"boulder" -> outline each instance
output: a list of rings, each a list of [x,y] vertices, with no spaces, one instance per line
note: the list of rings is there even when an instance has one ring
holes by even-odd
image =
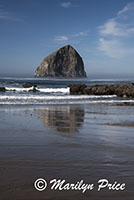
[[[37,77],[86,77],[86,73],[84,69],[84,65],[83,61],[81,57],[78,53],[72,46],[68,45],[59,49],[46,57],[40,65],[35,71],[34,75]]]
[[[4,87],[0,87],[0,92],[5,92],[6,90],[6,88]]]
[[[36,88],[37,86],[37,85],[30,83],[25,83],[21,86],[23,86],[23,88],[28,88],[32,87]]]

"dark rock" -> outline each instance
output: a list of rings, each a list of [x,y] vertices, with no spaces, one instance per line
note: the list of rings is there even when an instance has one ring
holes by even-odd
[[[87,86],[84,84],[73,84],[69,86],[70,88],[70,94],[84,94],[84,90]]]
[[[5,92],[6,90],[6,88],[4,87],[0,87],[0,92]]]
[[[74,85],[70,85],[70,94],[79,94],[96,95],[117,95],[119,97],[130,97],[134,98],[134,87],[132,85],[128,84],[122,84],[106,85],[100,85],[88,86],[81,84],[72,84]]]
[[[113,92],[108,85],[96,85],[94,86],[88,87],[84,89],[84,93],[86,94],[93,95],[112,95],[113,93]]]
[[[36,88],[37,86],[37,85],[30,83],[25,83],[22,85],[24,88],[28,88],[32,87]]]
[[[86,73],[84,70],[84,65],[83,61],[81,57],[78,53],[72,46],[68,45],[59,49],[46,57],[40,65],[35,71],[34,75],[37,77],[48,77],[46,76],[55,77],[86,77]]]
[[[34,92],[38,92],[38,91],[35,86],[32,91]]]

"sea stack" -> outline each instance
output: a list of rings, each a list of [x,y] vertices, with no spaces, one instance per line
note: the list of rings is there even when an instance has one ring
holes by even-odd
[[[83,61],[81,57],[78,53],[70,44],[59,49],[46,57],[40,65],[35,71],[34,75],[37,77],[86,77],[86,73],[84,69],[84,65]]]

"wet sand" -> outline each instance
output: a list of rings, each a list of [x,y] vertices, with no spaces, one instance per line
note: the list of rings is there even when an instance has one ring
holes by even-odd
[[[22,106],[1,106],[0,111],[0,183],[0,195],[2,200],[7,200],[11,199],[18,200],[39,200],[43,199],[47,200],[65,200],[70,199],[74,200],[89,199],[103,200],[107,199],[114,200],[118,199],[125,200],[132,200],[134,195],[134,130],[133,126],[124,126],[124,124],[134,124],[134,107],[132,106],[87,105],[72,105],[58,106],[53,106],[36,107],[32,106],[28,107]],[[55,178],[63,180],[64,179],[70,183],[75,183],[83,179],[85,183],[95,183],[95,188],[91,191],[87,190],[84,194],[80,191],[58,191],[50,190],[50,186],[49,181]],[[111,184],[115,181],[126,184],[125,190],[121,191],[113,191],[106,189],[99,192],[97,190],[97,184],[98,180],[103,178],[107,179]],[[40,177],[44,178],[48,183],[47,189],[41,192],[37,191],[34,187],[34,181]],[[120,124],[123,126],[118,126]]]

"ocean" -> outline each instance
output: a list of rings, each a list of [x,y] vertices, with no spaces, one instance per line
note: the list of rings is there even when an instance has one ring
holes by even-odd
[[[7,105],[9,104],[14,105],[12,104],[19,105],[36,105],[57,104],[89,104],[108,103],[112,104],[119,103],[130,102],[134,103],[134,99],[129,99],[117,98],[116,95],[106,95],[102,96],[88,95],[70,95],[69,89],[69,85],[71,84],[78,83],[83,83],[89,86],[97,84],[112,84],[129,83],[133,80],[126,79],[128,80],[116,79],[87,79],[89,78],[83,79],[57,79],[47,78],[43,79],[39,78],[6,78],[2,77],[4,78],[0,78],[0,87],[5,87],[7,91],[5,92],[0,92],[0,105]],[[33,92],[32,89],[34,88],[23,88],[22,83],[32,83],[37,85],[37,92]]]
[[[0,186],[0,195],[2,200],[14,199],[25,200],[66,200],[70,199],[75,200],[86,200],[90,199],[97,200],[133,200],[134,194],[134,103],[134,99],[129,98],[119,98],[114,95],[101,96],[75,95],[70,95],[69,90],[69,85],[76,83],[84,83],[87,85],[129,83],[134,80],[128,79],[51,79],[47,78],[43,79],[39,78],[0,78],[0,87],[5,87],[7,92],[0,92]],[[94,190],[87,190],[83,193],[78,187],[79,183],[86,184],[94,184]],[[52,189],[51,183],[54,179],[65,182],[62,188]],[[38,91],[36,92],[30,91],[34,88],[23,88],[22,83],[36,83]],[[108,185],[98,191],[98,181],[103,180],[108,181]],[[125,184],[124,190],[116,190],[115,186]],[[67,189],[71,184],[76,186],[76,189]],[[42,190],[43,185],[39,180],[44,182],[47,187]]]

